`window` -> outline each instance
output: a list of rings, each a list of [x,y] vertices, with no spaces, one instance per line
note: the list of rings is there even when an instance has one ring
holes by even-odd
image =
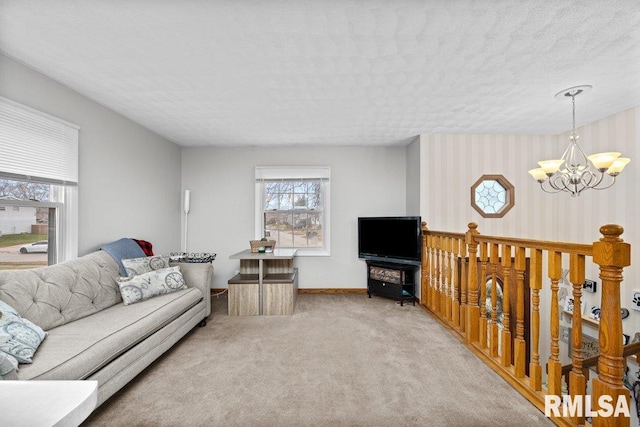
[[[471,204],[473,208],[485,218],[501,218],[515,205],[515,190],[513,185],[502,175],[483,175],[471,186]]]
[[[13,263],[13,268],[25,268],[39,263],[52,264],[77,257],[77,193],[78,171],[78,126],[4,98],[0,98],[0,195],[0,246],[11,249],[2,251],[4,259],[0,258],[0,264]]]
[[[58,247],[57,243],[58,213],[62,210],[63,204],[52,201],[52,197],[56,191],[51,191],[56,186],[51,184],[5,179],[0,178],[0,249],[0,268],[32,268],[54,264],[58,261]]]
[[[329,234],[329,211],[330,167],[266,167],[258,166],[256,170],[256,239],[264,237],[276,241],[276,248],[298,248],[297,256],[330,255]]]

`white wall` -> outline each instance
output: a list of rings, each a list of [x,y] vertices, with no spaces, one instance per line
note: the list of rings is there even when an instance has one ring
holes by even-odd
[[[205,251],[218,253],[212,287],[224,288],[239,266],[238,260],[229,260],[229,255],[249,248],[249,240],[254,239],[254,169],[256,165],[331,165],[331,257],[297,257],[295,263],[300,270],[299,288],[366,288],[366,264],[357,257],[357,216],[404,215],[406,206],[405,190],[406,186],[405,147],[324,147],[312,148],[290,147],[258,148],[184,148],[182,150],[182,189],[191,189],[191,210],[189,214],[189,251]]]
[[[420,215],[420,194],[421,189],[420,170],[420,137],[416,137],[406,148],[406,215],[412,216],[416,216]]]
[[[153,242],[156,253],[164,253],[179,250],[180,196],[180,150],[178,146],[124,117],[23,65],[5,56],[0,54],[0,95],[28,106],[76,124],[80,126],[79,145],[79,239],[78,246],[80,255],[96,249],[102,244],[124,237],[139,238]]]

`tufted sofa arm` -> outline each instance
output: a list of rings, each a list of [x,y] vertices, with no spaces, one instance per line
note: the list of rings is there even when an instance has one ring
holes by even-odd
[[[206,306],[206,316],[210,316],[211,309],[210,286],[213,274],[213,267],[211,263],[173,263],[172,261],[171,266],[179,266],[185,280],[187,287],[194,287],[200,289],[203,295]]]

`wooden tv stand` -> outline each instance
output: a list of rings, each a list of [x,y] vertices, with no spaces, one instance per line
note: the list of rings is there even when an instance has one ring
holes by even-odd
[[[405,301],[411,301],[415,307],[415,273],[418,267],[413,265],[367,260],[367,291],[369,298],[374,294],[399,300],[401,307]]]

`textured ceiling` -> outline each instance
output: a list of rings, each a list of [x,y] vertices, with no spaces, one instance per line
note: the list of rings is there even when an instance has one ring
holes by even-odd
[[[577,124],[586,123],[640,104],[640,5],[637,0],[556,0],[542,1],[484,0],[388,0],[210,1],[0,0],[0,51],[179,144],[187,146],[212,145],[278,145],[282,144],[375,145],[401,144],[421,133],[516,133],[555,134],[571,128],[570,103],[554,99],[554,93],[571,86],[590,83],[595,89],[577,100]]]

